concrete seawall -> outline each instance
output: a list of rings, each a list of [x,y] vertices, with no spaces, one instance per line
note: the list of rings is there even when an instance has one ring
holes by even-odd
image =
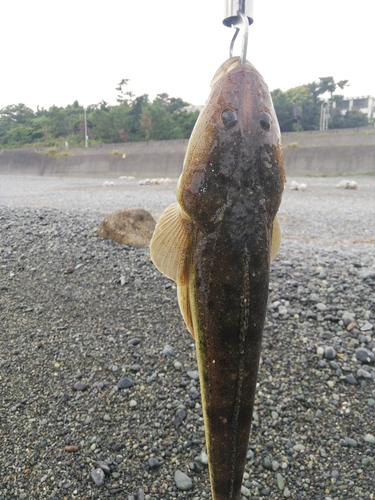
[[[0,152],[0,174],[17,175],[60,176],[75,176],[79,177],[96,176],[113,177],[123,175],[133,175],[140,178],[160,176],[177,177],[181,171],[188,140],[175,140],[144,143],[129,143],[104,145],[87,148],[77,148],[56,150],[40,149],[20,149],[4,150]],[[375,128],[367,128],[341,131],[285,133],[282,138],[287,175],[325,175],[365,173],[375,173]]]

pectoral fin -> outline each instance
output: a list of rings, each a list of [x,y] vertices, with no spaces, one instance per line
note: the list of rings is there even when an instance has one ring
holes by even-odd
[[[187,282],[188,278],[187,274],[190,257],[191,225],[183,213],[178,203],[174,203],[165,209],[156,226],[150,244],[150,252],[151,258],[157,268],[170,279],[174,280],[178,284]]]
[[[190,223],[183,213],[178,203],[174,203],[164,211],[156,226],[150,245],[150,252],[151,258],[158,270],[177,283],[178,287],[178,302],[187,327],[191,334],[194,336],[193,329],[193,325],[189,294],[189,281],[191,265],[192,229]]]
[[[273,223],[271,242],[270,259],[271,263],[273,261],[277,254],[280,247],[281,241],[281,231],[279,223],[277,216],[276,216]]]

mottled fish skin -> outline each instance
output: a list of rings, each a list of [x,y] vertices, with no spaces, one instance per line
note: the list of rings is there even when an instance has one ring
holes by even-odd
[[[230,58],[218,71],[214,78],[210,96],[198,119],[190,140],[177,193],[178,205],[170,207],[175,221],[181,219],[182,254],[177,263],[166,265],[157,256],[168,217],[162,221],[151,245],[151,255],[157,267],[175,280],[178,286],[180,306],[188,327],[195,338],[199,369],[212,495],[213,500],[239,500],[248,444],[268,294],[270,262],[277,250],[279,235],[276,217],[285,183],[279,127],[268,88],[262,77],[250,63],[240,65],[239,58]]]

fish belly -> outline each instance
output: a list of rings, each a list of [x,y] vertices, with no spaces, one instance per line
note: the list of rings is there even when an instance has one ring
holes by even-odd
[[[249,439],[262,338],[267,303],[269,276],[269,260],[268,255],[269,235],[265,234],[263,238],[257,235],[258,244],[254,249],[250,243],[255,239],[250,237],[234,244],[229,235],[214,234],[198,237],[194,261],[195,272],[193,276],[196,311],[196,343],[206,435],[206,444],[209,461],[212,496],[213,500],[239,500]]]

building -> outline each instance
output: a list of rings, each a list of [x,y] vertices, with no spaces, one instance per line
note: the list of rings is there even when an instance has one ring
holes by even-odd
[[[359,109],[363,113],[367,115],[368,120],[375,120],[375,97],[371,96],[361,96],[363,97],[345,98],[339,102],[333,102],[333,108],[339,108],[342,114],[346,114],[346,112],[351,110],[354,108]]]

